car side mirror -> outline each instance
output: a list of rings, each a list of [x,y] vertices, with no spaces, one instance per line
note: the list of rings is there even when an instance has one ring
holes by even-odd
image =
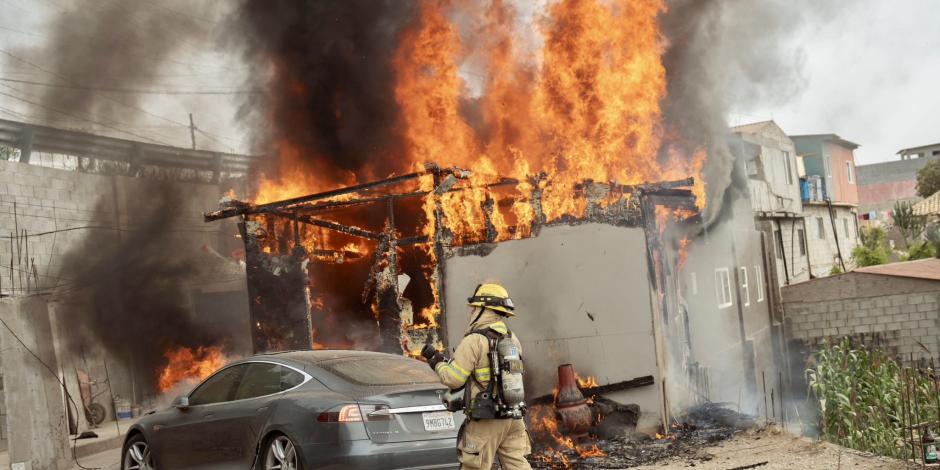
[[[189,401],[188,396],[183,395],[175,398],[172,403],[172,406],[179,409],[184,411],[189,408],[190,404]]]

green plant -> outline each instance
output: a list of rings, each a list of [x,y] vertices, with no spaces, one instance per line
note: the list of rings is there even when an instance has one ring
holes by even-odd
[[[918,195],[924,198],[929,197],[940,190],[940,158],[927,164],[917,172],[917,183],[916,188]]]
[[[855,247],[852,251],[851,257],[856,265],[860,267],[882,264],[886,263],[888,259],[889,249],[887,243],[887,233],[882,227],[862,227],[860,234],[860,238],[861,244]]]
[[[841,274],[844,272],[843,271],[839,265],[834,265],[831,269],[829,274],[832,275],[836,275]]]
[[[920,237],[924,230],[926,225],[926,217],[915,215],[912,208],[913,204],[908,201],[897,201],[894,206],[893,217],[893,223],[898,229],[904,239],[906,247],[910,247]]]
[[[922,241],[918,242],[911,246],[906,257],[904,259],[908,261],[935,257],[937,254],[934,244],[923,239]]]
[[[818,410],[817,423],[820,435],[826,440],[864,451],[900,458],[911,458],[911,447],[903,442],[905,434],[904,423],[913,421],[919,423],[936,419],[938,398],[934,382],[935,370],[903,367],[882,350],[855,346],[845,337],[836,344],[828,343],[815,352],[815,365],[805,371],[812,399]],[[909,408],[905,405],[911,401],[916,404]],[[904,400],[909,394],[914,400]]]
[[[928,227],[925,231],[925,236],[928,242],[930,242],[933,247],[937,257],[940,257],[940,225],[935,224]]]

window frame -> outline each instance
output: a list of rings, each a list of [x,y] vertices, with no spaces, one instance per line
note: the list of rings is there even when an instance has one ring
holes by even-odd
[[[740,286],[744,293],[743,300],[743,306],[747,308],[750,304],[750,297],[748,281],[747,270],[748,269],[744,266],[739,267],[739,272],[742,278],[741,284]]]
[[[784,169],[786,173],[786,179],[787,185],[794,185],[792,174],[792,165],[790,159],[790,151],[783,151],[784,161]]]
[[[733,305],[733,299],[731,289],[730,273],[728,268],[715,268],[716,292],[716,298],[719,309],[727,308]],[[725,293],[727,293],[727,299],[723,298]]]
[[[190,405],[199,407],[240,402],[268,397],[294,390],[313,380],[313,376],[302,370],[296,367],[279,362],[274,361],[256,360],[247,360],[227,365],[220,369],[205,379],[188,394],[186,398],[191,399],[193,394],[199,390],[206,382],[222,372],[228,369],[239,366],[246,366],[245,372],[247,372],[247,366],[253,363],[261,363],[272,364],[291,369],[301,374],[304,378],[299,384],[291,388],[265,395],[254,397],[210,403],[198,405]],[[239,381],[236,383],[234,391],[237,391],[242,377],[239,377]]]
[[[817,239],[823,240],[827,239],[826,235],[825,224],[823,217],[816,217],[817,227]]]
[[[800,256],[802,257],[807,255],[807,243],[805,231],[801,228],[797,230],[797,235],[799,248],[800,252]]]
[[[855,177],[852,162],[850,161],[846,161],[847,179],[848,183],[851,184],[855,184]]]
[[[754,265],[756,275],[757,287],[757,303],[765,301],[764,294],[764,286],[763,273],[760,265]]]

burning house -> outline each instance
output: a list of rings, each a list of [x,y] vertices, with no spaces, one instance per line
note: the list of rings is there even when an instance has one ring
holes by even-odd
[[[568,362],[605,389],[607,398],[639,406],[638,427],[649,430],[669,429],[671,416],[691,404],[724,397],[757,414],[758,377],[772,376],[771,388],[778,389],[760,251],[759,233],[742,231],[736,244],[723,232],[709,243],[692,189],[694,179],[635,185],[581,181],[570,192],[572,212],[549,217],[543,209],[544,192],[553,182],[547,174],[531,182],[474,173],[462,169],[428,166],[424,171],[261,205],[226,199],[219,210],[205,214],[207,221],[238,216],[246,250],[253,346],[256,352],[297,348],[361,348],[415,356],[427,340],[449,350],[458,343],[466,329],[466,297],[480,282],[497,281],[509,287],[521,313],[511,321],[526,350],[527,392],[533,397],[551,394],[557,383],[556,368]],[[705,266],[715,250],[721,251],[732,270],[715,268],[718,299],[713,309],[696,305],[708,281],[692,287],[685,285],[683,265]],[[708,310],[718,310],[720,329],[704,324]],[[738,378],[710,385],[713,376],[729,374]],[[750,286],[745,271],[756,270]],[[779,403],[766,413],[779,414]]]
[[[693,3],[669,5],[659,1],[621,2],[569,1],[552,3],[536,11],[507,2],[446,5],[421,1],[404,8],[370,2],[312,6],[293,4],[270,8],[245,4],[237,25],[247,38],[246,58],[268,64],[267,72],[252,79],[266,92],[249,102],[258,134],[273,156],[248,195],[227,199],[205,219],[238,218],[245,247],[254,351],[306,348],[358,348],[413,355],[429,340],[443,348],[452,348],[465,331],[467,296],[478,283],[497,280],[509,288],[522,314],[512,320],[526,350],[527,390],[535,398],[553,393],[558,365],[572,363],[579,374],[592,377],[617,403],[639,405],[639,427],[666,431],[686,406],[706,401],[732,402],[745,413],[780,415],[777,333],[763,255],[763,242],[754,227],[744,170],[734,155],[718,94],[722,78],[711,75],[710,53],[666,43],[693,44],[706,17],[719,21]],[[743,63],[750,59],[739,53],[720,57]],[[525,27],[537,18],[541,28]]]

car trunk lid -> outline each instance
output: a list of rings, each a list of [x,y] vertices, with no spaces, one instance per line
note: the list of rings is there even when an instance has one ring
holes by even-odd
[[[446,389],[437,385],[406,390],[364,395],[358,398],[362,416],[370,438],[374,442],[401,442],[423,440],[455,438],[463,417],[447,411],[440,398]]]

